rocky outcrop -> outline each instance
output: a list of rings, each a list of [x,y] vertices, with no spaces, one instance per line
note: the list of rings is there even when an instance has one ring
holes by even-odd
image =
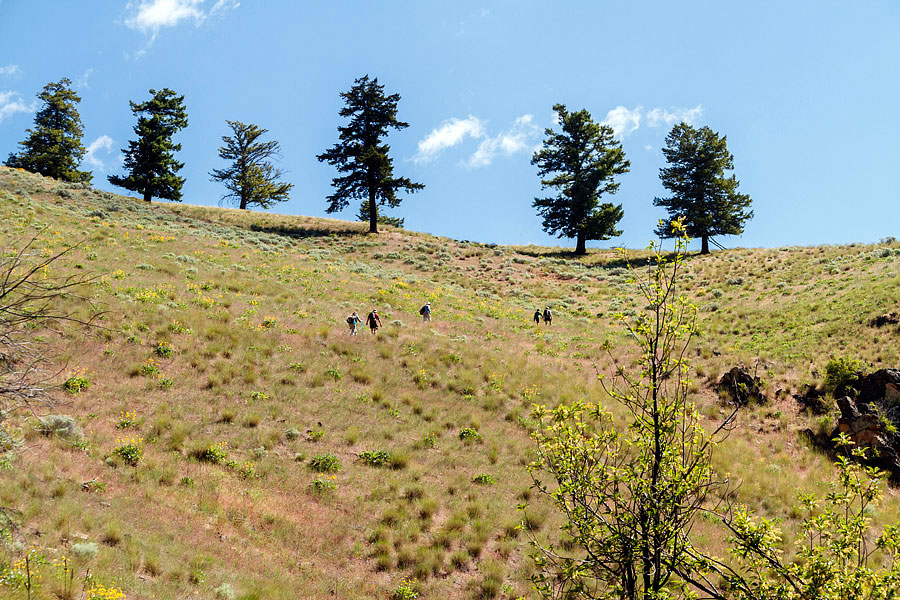
[[[819,415],[827,413],[834,405],[827,392],[812,385],[805,385],[799,394],[794,394],[793,397],[803,408],[808,409],[812,414]]]
[[[900,481],[900,369],[883,369],[860,378],[859,391],[856,400],[847,395],[836,401],[841,412],[838,425],[832,436],[836,437],[842,433],[848,436],[851,442],[858,447],[863,447],[869,450],[867,463],[889,472],[892,484],[897,485]]]
[[[724,398],[733,404],[741,406],[751,403],[765,404],[767,400],[761,389],[761,380],[742,367],[734,367],[723,375],[716,387],[716,391]]]

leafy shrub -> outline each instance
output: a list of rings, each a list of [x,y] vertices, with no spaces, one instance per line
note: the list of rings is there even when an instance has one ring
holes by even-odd
[[[491,485],[496,482],[495,478],[491,475],[486,473],[480,473],[474,477],[472,481],[477,484],[482,485]]]
[[[250,392],[250,399],[253,401],[265,401],[269,399],[268,395],[264,392],[259,390]]]
[[[481,437],[477,430],[472,427],[466,427],[459,432],[459,440],[477,440]]]
[[[837,396],[845,395],[864,372],[865,366],[863,362],[857,359],[850,359],[843,357],[831,358],[826,365],[825,370],[825,388]]]
[[[124,429],[132,427],[137,423],[136,418],[136,412],[131,412],[124,411],[120,413],[120,416],[116,426],[117,429]]]
[[[63,383],[63,387],[68,393],[75,395],[89,388],[90,382],[85,369],[78,369]]]
[[[207,447],[196,450],[192,454],[197,460],[214,464],[222,464],[227,458],[227,442],[222,441],[211,445]]]
[[[388,451],[382,450],[376,451],[364,451],[359,454],[359,459],[367,465],[375,467],[382,467],[388,465],[391,459],[391,455]]]
[[[160,370],[158,366],[153,358],[149,358],[140,366],[140,374],[146,377],[151,377],[160,375]]]
[[[416,581],[413,579],[403,579],[399,585],[394,589],[391,596],[391,600],[414,600],[418,598],[419,594],[414,588]]]
[[[125,463],[134,466],[138,465],[143,456],[143,442],[142,438],[132,438],[128,439],[120,439],[115,442],[119,445],[113,450],[112,454],[118,456],[123,459]]]
[[[315,455],[310,461],[310,468],[315,471],[320,473],[329,472],[336,472],[340,470],[340,462],[338,458],[333,455],[327,453],[325,454]]]
[[[170,358],[173,356],[174,352],[173,346],[168,342],[164,341],[160,341],[157,345],[154,351],[157,356],[164,358]]]
[[[313,492],[320,493],[324,493],[332,491],[337,487],[333,480],[327,479],[323,479],[319,478],[314,480],[310,484],[310,488]]]
[[[290,428],[284,431],[285,437],[289,440],[293,440],[297,439],[301,436],[301,432],[295,428]]]

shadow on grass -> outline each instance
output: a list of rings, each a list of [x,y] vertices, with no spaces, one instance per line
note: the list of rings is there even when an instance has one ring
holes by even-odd
[[[328,237],[333,236],[337,237],[364,236],[368,235],[368,231],[364,229],[333,229],[313,226],[309,227],[252,224],[248,227],[252,231],[278,235],[298,239],[318,237]]]

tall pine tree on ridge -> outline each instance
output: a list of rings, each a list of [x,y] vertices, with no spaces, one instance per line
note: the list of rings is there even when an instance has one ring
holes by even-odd
[[[555,197],[535,198],[533,205],[543,218],[543,229],[549,233],[576,239],[575,255],[586,254],[586,240],[605,240],[622,234],[615,226],[623,216],[622,206],[609,203],[599,204],[603,194],[615,194],[620,184],[612,179],[616,176],[628,172],[630,165],[611,127],[594,122],[587,110],[569,112],[564,104],[556,104],[553,108],[557,115],[561,129],[559,133],[546,128],[544,144],[534,155],[531,162],[538,167],[542,189],[553,188],[559,191]]]
[[[181,202],[181,191],[184,179],[175,174],[185,165],[174,158],[174,153],[181,150],[181,145],[173,142],[172,137],[188,124],[183,95],[178,97],[173,90],[165,88],[159,91],[150,89],[151,99],[142,103],[129,102],[132,112],[139,118],[133,130],[139,138],[128,142],[128,148],[124,150],[124,165],[129,173],[125,176],[112,175],[107,178],[111,184],[139,193],[148,203],[154,197]]]
[[[316,158],[321,162],[328,162],[344,175],[333,178],[334,193],[327,197],[328,205],[326,212],[331,213],[343,210],[352,199],[368,202],[369,233],[378,233],[378,205],[397,207],[402,201],[396,194],[400,189],[411,193],[423,189],[424,185],[403,177],[393,177],[393,159],[389,156],[390,146],[382,142],[389,129],[403,129],[410,125],[397,119],[397,105],[400,99],[399,94],[384,95],[384,86],[367,75],[356,80],[349,91],[340,93],[346,104],[339,112],[340,116],[350,119],[348,125],[339,127],[339,142]]]
[[[671,222],[682,218],[688,235],[701,240],[701,254],[709,254],[709,238],[718,235],[735,235],[743,233],[744,223],[753,217],[750,195],[738,193],[739,182],[733,174],[729,178],[725,174],[725,170],[733,170],[733,156],[726,147],[726,136],[721,136],[706,125],[699,129],[684,122],[675,125],[666,138],[666,147],[662,150],[670,166],[660,169],[660,178],[663,185],[672,195],[666,198],[654,198],[654,205],[665,208],[670,216],[661,222],[656,233],[663,237],[673,237]]]
[[[76,105],[82,100],[71,88],[71,80],[63,77],[60,81],[48,83],[37,96],[45,105],[35,114],[34,129],[27,129],[28,138],[19,144],[22,149],[18,154],[10,154],[6,162],[7,166],[22,169],[66,182],[91,182],[92,172],[77,170],[86,151],[82,143],[83,127]]]

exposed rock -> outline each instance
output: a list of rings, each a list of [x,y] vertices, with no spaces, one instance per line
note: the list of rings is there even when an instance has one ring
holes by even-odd
[[[872,402],[865,402],[846,396],[838,399],[837,403],[841,413],[837,427],[831,437],[836,437],[843,432],[855,446],[869,449],[867,456],[867,463],[889,472],[894,485],[900,482],[900,436],[897,432],[896,422],[884,408],[883,399],[872,398]]]
[[[818,415],[825,414],[833,407],[833,403],[830,401],[826,392],[812,385],[805,385],[799,394],[794,394],[793,398],[806,409],[810,410],[813,414]]]
[[[895,312],[891,312],[872,318],[869,323],[869,326],[879,328],[888,325],[893,325],[900,324],[900,313]]]
[[[716,391],[723,397],[727,397],[730,402],[739,406],[743,406],[751,402],[762,404],[766,403],[767,399],[761,390],[761,380],[742,367],[734,367],[723,375],[716,387]]]
[[[886,409],[900,405],[900,369],[881,369],[862,378],[859,384],[859,401],[865,403],[879,403]]]

